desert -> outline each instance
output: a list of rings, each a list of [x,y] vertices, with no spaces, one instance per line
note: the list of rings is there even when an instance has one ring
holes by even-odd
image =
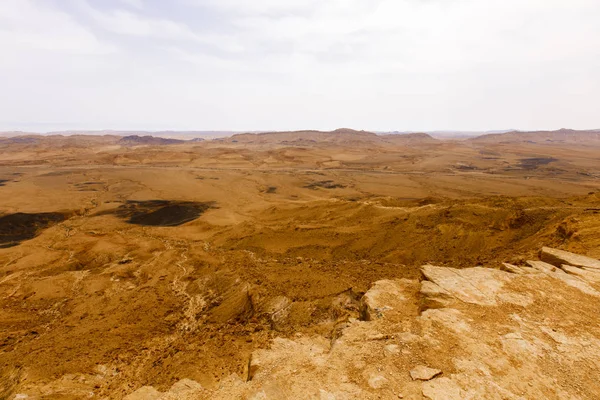
[[[600,0],[527,0],[0,0],[0,400],[600,400],[600,23]]]
[[[11,135],[0,139],[0,399],[114,399],[305,398],[338,399],[366,398],[447,399],[567,398],[594,399],[600,394],[598,370],[600,357],[600,267],[600,137],[597,131],[508,132],[457,140],[435,138],[427,134],[383,134],[343,129],[329,132],[313,131],[252,133],[203,140],[165,139],[148,135]]]

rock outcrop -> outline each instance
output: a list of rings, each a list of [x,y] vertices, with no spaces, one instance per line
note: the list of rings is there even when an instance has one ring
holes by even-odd
[[[395,398],[439,400],[488,399],[600,399],[600,285],[597,273],[579,267],[594,264],[550,249],[543,249],[542,258],[549,261],[547,254],[553,254],[553,264],[537,260],[529,261],[527,266],[503,265],[502,269],[482,268],[458,269],[428,265],[422,266],[422,280],[384,280],[376,282],[361,300],[361,319],[350,319],[332,339],[297,334],[292,338],[275,338],[268,349],[256,350],[249,361],[247,377],[233,375],[221,382],[218,388],[210,390],[189,379],[183,379],[164,392],[146,385],[127,395],[126,400],[215,399],[391,399]],[[268,308],[274,316],[285,313],[290,301],[283,297]],[[564,265],[565,261],[580,265]]]
[[[600,261],[595,259],[561,250],[547,247],[543,247],[540,252],[540,259],[543,261],[558,267],[564,264],[577,267],[593,269],[600,271]]]

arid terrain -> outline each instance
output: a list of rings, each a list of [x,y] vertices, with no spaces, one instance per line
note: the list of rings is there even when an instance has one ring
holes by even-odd
[[[367,398],[446,399],[596,399],[600,397],[600,272],[583,270],[584,278],[539,255],[545,246],[600,259],[600,131],[511,132],[460,140],[438,140],[426,134],[383,135],[343,129],[332,132],[310,131],[235,135],[213,140],[182,140],[143,136],[92,135],[0,137],[0,399],[160,398],[337,399]],[[423,365],[425,378],[413,378],[410,371]]]

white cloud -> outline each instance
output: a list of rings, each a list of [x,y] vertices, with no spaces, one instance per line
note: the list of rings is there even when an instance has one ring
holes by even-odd
[[[573,4],[554,0],[545,1],[497,0],[481,2],[470,0],[455,1],[450,4],[434,1],[381,0],[373,2],[332,0],[314,4],[309,15],[285,15],[274,18],[268,14],[279,7],[277,2],[268,0],[252,2],[252,6],[242,5],[242,0],[226,0],[222,7],[240,7],[246,14],[234,18],[234,24],[247,32],[244,37],[246,48],[250,49],[264,42],[282,42],[295,52],[320,53],[336,50],[355,57],[349,59],[349,63],[361,62],[361,57],[370,57],[375,73],[383,63],[411,62],[415,67],[436,69],[440,72],[450,67],[461,66],[470,67],[480,62],[512,62],[516,60],[538,64],[555,59],[576,54],[585,56],[587,51],[597,47],[600,41],[592,36],[600,37],[600,27],[593,15],[598,16],[599,3],[592,0],[578,0],[579,8],[573,8]],[[293,1],[292,6],[313,4],[309,1]],[[586,17],[587,10],[597,12]],[[568,17],[573,23],[565,23]]]
[[[2,0],[0,10],[0,46],[15,53],[27,47],[29,56],[4,58],[0,64],[11,63],[10,82],[5,82],[10,91],[24,90],[40,99],[61,91],[66,104],[35,105],[23,94],[10,101],[0,99],[0,107],[8,114],[27,120],[49,118],[83,121],[103,126],[143,121],[151,126],[198,129],[278,129],[351,127],[369,129],[481,129],[515,127],[521,129],[600,126],[596,108],[596,94],[600,89],[600,3],[596,0],[370,0],[179,0],[163,3],[121,0],[122,4],[70,0],[80,5],[77,12],[51,8],[40,0]],[[63,53],[90,54],[65,61]],[[44,69],[31,67],[33,62],[44,63]],[[107,53],[111,46],[120,48],[121,52]]]
[[[66,53],[83,54],[104,54],[114,51],[114,47],[100,41],[87,29],[75,21],[69,14],[50,8],[40,7],[30,0],[3,0],[0,6],[0,48],[4,54],[27,51],[27,49]]]
[[[95,12],[92,14],[95,20],[105,29],[115,33],[136,36],[145,36],[153,38],[157,37],[178,40],[188,40],[196,38],[195,34],[186,25],[167,20],[145,18],[131,12],[122,10],[116,10],[109,13]]]
[[[119,0],[123,3],[128,6],[136,9],[140,9],[140,10],[144,8],[144,1],[142,0]]]
[[[318,0],[259,0],[255,1],[239,0],[177,0],[186,5],[209,7],[220,9],[237,14],[246,14],[279,13],[290,12],[302,9],[309,9],[318,5],[322,1]]]
[[[92,7],[84,0],[80,0],[78,4],[83,11],[88,15],[103,29],[113,33],[141,38],[196,42],[200,44],[217,46],[224,51],[236,52],[241,50],[239,43],[235,40],[226,36],[209,33],[197,33],[185,23],[163,18],[154,18],[145,16],[139,13],[121,9],[102,11]]]

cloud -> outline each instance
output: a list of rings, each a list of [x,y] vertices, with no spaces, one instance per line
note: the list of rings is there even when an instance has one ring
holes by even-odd
[[[141,10],[142,9],[144,8],[144,1],[142,0],[120,0],[121,2],[130,7]]]
[[[29,50],[40,50],[54,52],[77,54],[105,54],[115,51],[114,47],[100,40],[89,30],[75,21],[69,14],[55,9],[37,6],[37,4],[29,0],[3,0],[0,6],[0,47],[5,55],[9,52],[14,54]]]
[[[317,6],[322,1],[318,0],[288,0],[284,1],[278,0],[260,0],[256,1],[234,0],[176,0],[183,4],[193,6],[219,9],[236,15],[245,14],[276,14],[296,12],[304,10],[309,10]]]
[[[108,2],[77,0],[50,3],[39,0],[4,0],[0,5],[0,45],[5,54],[18,54],[0,60],[0,78],[8,93],[16,93],[10,101],[0,99],[0,107],[8,114],[31,120],[51,116],[60,120],[124,123],[140,120],[152,126],[166,126],[215,129],[281,129],[353,127],[367,129],[477,129],[582,127],[600,125],[594,100],[600,88],[600,3],[596,0],[449,0],[254,0],[230,0],[116,1]],[[61,91],[64,104],[35,105],[29,97],[44,98]]]
[[[96,21],[105,29],[112,32],[120,34],[154,38],[161,38],[177,40],[192,40],[197,38],[190,28],[183,24],[167,20],[146,18],[125,10],[116,10],[109,13],[93,12],[92,15]]]
[[[100,10],[93,7],[84,0],[80,0],[78,4],[85,14],[91,16],[95,23],[100,27],[105,30],[116,34],[141,38],[156,39],[179,42],[193,42],[204,45],[217,47],[222,51],[236,52],[242,50],[236,41],[229,37],[209,32],[200,33],[196,32],[185,23],[171,20],[166,18],[157,18],[146,16],[141,13],[122,9]]]

